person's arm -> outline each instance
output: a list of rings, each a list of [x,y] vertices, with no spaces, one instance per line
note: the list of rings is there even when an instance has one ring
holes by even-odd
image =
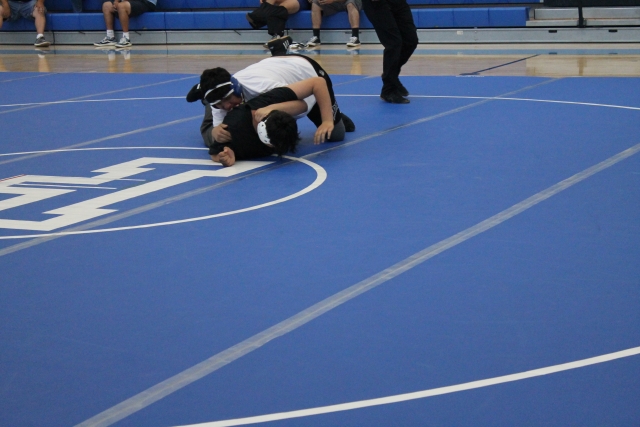
[[[212,134],[213,121],[212,117],[211,108],[208,106],[204,106],[204,116],[200,128],[201,135],[203,139],[204,144],[206,147],[210,147],[214,144],[215,140]]]
[[[289,85],[288,87],[293,90],[299,100],[301,100],[311,95],[315,96],[321,115],[322,123],[318,128],[314,136],[314,143],[318,144],[322,143],[330,137],[334,127],[333,112],[331,100],[328,88],[325,80],[321,77],[313,77]]]
[[[296,100],[294,101],[289,101],[281,103],[274,104],[261,108],[257,109],[255,112],[255,119],[259,122],[263,120],[271,111],[277,110],[282,111],[289,114],[294,117],[307,112],[308,107],[306,102],[302,100]]]
[[[222,151],[217,154],[210,154],[211,159],[215,162],[221,163],[223,166],[227,167],[232,166],[235,162],[235,154],[233,150],[227,146],[225,146]]]

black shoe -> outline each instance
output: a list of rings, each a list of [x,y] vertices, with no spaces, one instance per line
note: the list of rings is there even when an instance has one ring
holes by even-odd
[[[347,114],[342,113],[342,120],[345,127],[345,132],[354,132],[356,127],[352,120],[346,115]]]
[[[380,95],[381,99],[389,103],[396,104],[406,104],[410,103],[410,100],[404,97],[398,92],[396,91],[397,92],[392,92]]]
[[[409,91],[404,86],[401,82],[398,82],[399,87],[398,88],[398,93],[404,97],[406,97],[410,95]]]
[[[200,87],[200,84],[197,84],[193,86],[189,92],[186,97],[187,102],[191,103],[199,100],[203,100],[204,94]]]
[[[273,56],[287,55],[289,46],[292,44],[292,39],[289,35],[270,40],[271,41],[267,42],[267,46]]]

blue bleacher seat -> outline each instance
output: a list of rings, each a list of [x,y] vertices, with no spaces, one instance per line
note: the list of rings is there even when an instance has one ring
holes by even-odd
[[[449,8],[444,8],[442,9],[434,9],[429,12],[431,13],[425,13],[426,9],[421,9],[419,14],[414,14],[414,22],[418,28],[450,28],[454,27],[453,9]]]
[[[247,11],[257,5],[258,0],[158,0],[158,7],[155,12],[148,12],[130,20],[130,28],[134,31],[150,30],[163,31],[213,30],[247,30],[251,29],[245,17]],[[514,3],[522,0],[408,0],[412,5],[439,4],[473,4],[484,3],[485,7],[415,7],[411,9],[417,28],[477,28],[500,27],[525,27],[528,16],[528,8],[524,6],[501,7],[488,5],[486,3]],[[78,14],[70,13],[71,5],[70,0],[46,0],[46,5],[49,11],[47,15],[47,31],[100,31],[106,29],[101,11],[102,0],[84,0],[83,4],[86,11]],[[311,11],[302,10],[290,17],[287,25],[289,29],[304,30],[311,29]],[[322,29],[350,29],[347,13],[341,13],[323,18]],[[5,22],[2,31],[34,31],[33,21],[20,20],[16,22]],[[372,29],[371,23],[362,11],[360,29]],[[120,22],[116,19],[116,30],[121,30]]]

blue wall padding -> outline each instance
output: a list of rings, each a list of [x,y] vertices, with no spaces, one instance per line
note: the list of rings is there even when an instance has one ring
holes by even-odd
[[[350,28],[347,13],[339,13],[327,17],[323,17],[322,22],[322,29],[346,29]],[[301,11],[290,17],[288,21],[287,26],[294,29],[311,29],[311,11]],[[360,14],[360,29],[368,29],[373,28],[370,22],[367,18],[363,11]]]
[[[224,12],[200,12],[196,13],[190,12],[165,12],[165,26],[166,30],[182,30],[189,29],[196,30],[213,29],[211,28],[219,29],[224,28]]]
[[[454,9],[453,15],[454,17],[454,27],[458,28],[477,27],[489,27],[489,14],[487,8],[461,8],[459,9]]]
[[[18,19],[20,20],[9,22],[3,22],[3,25],[1,31],[31,31],[35,32],[35,25],[34,21],[25,19]],[[49,24],[47,21],[47,25],[46,29],[51,29]]]
[[[149,12],[144,14],[130,19],[130,30],[165,30],[166,26],[165,21],[165,13],[161,12]],[[117,30],[121,29],[119,20],[115,20],[116,24],[115,26]]]
[[[72,13],[58,13],[54,14],[48,14],[47,19],[47,25],[50,30],[55,31],[86,31],[105,30],[105,24],[103,16],[101,13],[84,13],[80,14]]]
[[[528,18],[528,13],[527,8],[489,8],[489,22],[491,27],[514,27],[525,26]]]
[[[225,13],[224,18],[224,22],[225,28],[232,29],[236,29],[251,28],[247,21],[245,16],[247,12],[230,11]]]
[[[157,6],[158,11],[198,10],[201,9],[223,9],[246,8],[251,9],[256,8],[260,5],[258,0],[159,0]],[[501,4],[522,4],[526,0],[407,0],[408,4],[414,6],[445,5],[478,5]],[[53,12],[72,11],[71,0],[46,0],[45,5],[48,11]],[[101,6],[104,0],[83,0],[83,8],[85,12],[97,11],[101,11]],[[299,0],[301,5],[301,10],[309,10],[310,6],[307,0]],[[529,2],[537,2],[535,0]]]
[[[491,27],[525,27],[528,15],[527,7],[488,7],[484,8],[444,8],[412,9],[415,24],[419,28],[458,28]],[[130,30],[231,30],[251,28],[245,18],[246,11],[196,11],[168,12],[150,12],[130,19]],[[47,30],[52,31],[88,31],[105,29],[104,19],[101,12],[89,12],[80,14],[70,13],[47,13]],[[291,29],[311,29],[311,11],[300,11],[290,17],[287,26]],[[323,19],[322,29],[350,29],[347,13],[340,13]],[[32,21],[22,19],[15,22],[5,22],[2,31],[36,31]],[[360,28],[369,29],[373,27],[362,11]],[[116,19],[116,31],[121,29],[120,23]],[[179,0],[177,1],[193,2],[202,0]]]
[[[80,14],[70,13],[57,13],[55,14],[48,14],[47,19],[47,26],[50,31],[92,31],[105,30],[104,16],[100,13],[84,13]],[[165,30],[165,14],[161,12],[150,12],[130,19],[130,30]],[[118,20],[115,20],[115,30],[121,30],[121,26]]]
[[[55,12],[72,11],[71,0],[45,0],[45,6],[49,12]],[[102,4],[104,0],[83,0],[83,12],[102,11]]]
[[[429,14],[422,11],[414,16],[414,22],[418,28],[449,28],[454,27],[453,9],[447,8],[445,9],[435,9],[429,10]]]

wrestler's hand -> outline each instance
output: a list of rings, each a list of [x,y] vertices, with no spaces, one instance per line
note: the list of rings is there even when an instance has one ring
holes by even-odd
[[[231,166],[235,163],[235,154],[231,148],[225,146],[221,152],[216,155],[211,155],[212,160],[221,164],[226,167]]]
[[[322,124],[318,127],[314,136],[314,144],[320,144],[325,142],[325,140],[329,139],[334,128],[334,124],[331,120],[326,122],[322,122]]]
[[[226,124],[220,124],[212,129],[212,135],[215,141],[221,143],[226,143],[231,141],[231,134],[225,129],[229,126]]]
[[[256,110],[255,109],[254,117],[255,119],[258,123],[262,121],[272,110],[271,106],[267,106],[267,107],[260,108]]]

